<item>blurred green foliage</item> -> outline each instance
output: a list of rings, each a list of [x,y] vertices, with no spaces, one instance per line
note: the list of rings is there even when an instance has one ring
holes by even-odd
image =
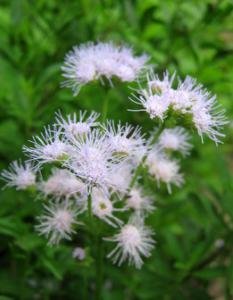
[[[230,121],[233,115],[232,97],[233,93],[233,2],[229,0],[134,0],[73,0],[69,1],[51,0],[0,0],[0,168],[6,167],[9,162],[20,157],[22,145],[44,126],[53,120],[55,111],[70,112],[82,109],[101,111],[105,91],[97,82],[83,88],[77,98],[73,98],[70,90],[60,89],[61,75],[60,67],[65,54],[73,45],[92,40],[125,42],[133,46],[138,53],[147,52],[151,57],[151,62],[159,73],[167,69],[177,72],[181,77],[189,74],[195,77],[217,95],[220,102],[226,109]],[[202,146],[199,137],[193,140],[195,146],[191,158],[183,163],[183,169],[186,174],[186,183],[182,189],[174,191],[172,195],[168,197],[166,190],[161,189],[159,193],[154,183],[149,182],[148,186],[156,195],[157,209],[148,222],[156,232],[157,247],[152,257],[147,260],[141,271],[136,271],[126,266],[119,268],[105,260],[105,282],[103,299],[178,299],[233,299],[233,186],[232,179],[233,157],[232,122],[226,130],[225,144],[216,148],[211,142],[207,141]],[[73,247],[82,244],[83,236],[78,234],[76,241],[64,244],[55,248],[48,247],[45,240],[34,232],[35,217],[41,212],[41,203],[35,200],[35,195],[11,190],[5,190],[1,194],[0,213],[0,299],[91,299],[94,292],[94,263],[90,256],[82,263],[74,260],[71,255]],[[107,117],[141,125],[145,131],[152,128],[153,124],[145,114],[131,113],[126,110],[135,106],[128,101],[129,89],[117,83],[109,93],[111,103]],[[87,279],[90,283],[88,295],[84,293]]]

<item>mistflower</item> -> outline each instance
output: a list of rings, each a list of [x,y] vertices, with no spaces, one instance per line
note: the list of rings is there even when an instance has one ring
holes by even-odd
[[[169,108],[171,103],[171,99],[173,91],[172,86],[175,77],[174,73],[170,78],[168,72],[165,72],[161,80],[158,75],[154,74],[151,70],[151,72],[147,73],[147,78],[146,89],[142,88],[139,83],[139,89],[135,90],[137,94],[133,94],[130,98],[131,101],[143,107],[142,109],[132,110],[133,111],[146,111],[149,115],[151,119],[158,118],[163,121],[166,116],[166,113]]]
[[[170,92],[173,91],[172,85],[175,78],[175,73],[171,76],[170,77],[168,71],[164,72],[163,77],[162,79],[158,78],[160,77],[152,71],[149,73],[147,73],[147,83],[148,87],[153,94],[159,94],[157,95],[165,94],[169,95]]]
[[[77,95],[81,87],[91,81],[101,79],[104,77],[111,82],[112,77],[116,77],[123,81],[131,82],[135,80],[146,67],[148,57],[144,55],[138,57],[133,55],[132,49],[124,46],[117,46],[110,42],[111,43],[96,43],[98,44],[90,43],[84,44],[78,47],[74,47],[73,50],[68,53],[65,58],[64,66],[62,67],[63,75],[66,79],[63,85],[72,88],[74,95]]]
[[[95,112],[90,112],[92,113],[88,116],[86,111],[80,111],[78,117],[76,113],[75,113],[68,115],[65,119],[60,112],[56,114],[56,122],[59,127],[63,130],[66,137],[68,138],[77,137],[81,135],[84,135],[91,131],[91,127],[92,128],[98,125],[97,120],[99,116],[99,114]]]
[[[205,134],[212,140],[217,144],[221,142],[220,138],[222,138],[226,135],[220,132],[220,131],[224,125],[228,123],[224,115],[224,111],[220,111],[216,109],[218,108],[215,104],[215,99],[209,99],[213,101],[208,102],[200,102],[195,104],[192,109],[193,119],[194,124],[203,143],[203,135]]]
[[[216,96],[210,94],[202,85],[197,83],[196,80],[188,76],[187,76],[183,82],[180,82],[178,87],[173,96],[173,108],[181,111],[181,112],[190,114],[192,116],[194,124],[203,142],[203,135],[205,134],[217,144],[217,143],[221,142],[220,138],[226,136],[220,132],[223,126],[227,123],[226,119],[224,115],[224,111],[220,109],[220,105],[217,104],[216,100]]]
[[[158,118],[163,121],[166,116],[166,113],[169,107],[170,103],[170,98],[168,94],[166,93],[158,94],[154,94],[151,87],[149,87],[148,90],[144,89],[138,91],[138,95],[133,94],[130,100],[135,103],[142,106],[143,107],[142,109],[132,110],[130,111],[144,111],[148,113],[151,119]]]
[[[29,160],[34,162],[39,165],[46,163],[57,162],[61,162],[68,158],[71,148],[64,140],[61,136],[61,130],[55,126],[52,129],[49,125],[40,135],[34,136],[31,142],[34,146],[32,147],[23,146],[23,151],[29,156]]]
[[[146,212],[150,212],[154,210],[155,207],[153,206],[152,199],[148,197],[143,195],[143,193],[141,189],[137,187],[130,189],[128,196],[126,200],[126,207],[129,208],[133,209],[136,212],[142,213]]]
[[[59,199],[63,197],[67,199],[71,197],[83,196],[87,193],[86,186],[82,181],[77,178],[74,174],[69,171],[65,169],[61,169],[55,168],[52,171],[52,175],[45,181],[41,182],[39,186],[39,188],[46,196],[50,195],[56,198],[57,199]]]
[[[200,100],[200,96],[201,86],[202,85],[196,86],[196,81],[190,77],[188,75],[183,82],[180,79],[178,87],[171,92],[171,104],[174,110],[178,111],[184,114],[189,113],[190,113],[192,108],[194,104]]]
[[[122,211],[122,209],[118,209],[113,207],[113,202],[109,199],[110,195],[107,194],[99,189],[95,188],[93,188],[91,196],[92,196],[92,208],[93,214],[107,223],[112,226],[115,227],[123,224],[123,222],[112,214],[116,211]]]
[[[193,120],[194,125],[196,128],[203,142],[203,135],[205,134],[217,144],[224,135],[220,130],[227,122],[224,115],[224,111],[220,109],[216,102],[216,97],[211,95],[202,85],[197,83],[195,79],[187,76],[184,81],[179,80],[177,88],[172,87],[175,78],[175,74],[169,77],[167,71],[161,81],[158,76],[152,73],[147,74],[147,84],[145,88],[142,88],[140,84],[136,94],[131,95],[130,100],[137,104],[141,105],[144,108],[131,111],[145,111],[149,114],[150,118],[158,118],[163,121],[167,117],[167,112],[170,108],[181,113],[186,115]]]
[[[72,255],[73,257],[74,258],[75,258],[81,261],[85,259],[86,255],[86,253],[85,249],[80,247],[76,247],[73,251]]]
[[[2,179],[6,182],[6,186],[12,187],[16,187],[17,190],[24,190],[33,186],[35,186],[36,182],[36,176],[35,171],[31,163],[29,162],[22,163],[21,161],[15,161],[10,164],[9,169],[10,170],[2,170],[1,175]]]
[[[108,254],[108,258],[112,258],[113,262],[121,265],[124,261],[128,260],[129,265],[133,265],[137,268],[140,269],[143,263],[142,256],[148,257],[151,255],[151,251],[154,247],[155,242],[151,237],[153,233],[150,228],[146,227],[143,223],[143,219],[138,216],[134,216],[134,217],[130,219],[128,224],[125,225],[121,228],[119,233],[115,235],[111,238],[104,239],[110,241],[117,243],[116,247]]]
[[[125,194],[130,186],[131,181],[133,176],[133,172],[135,169],[133,165],[127,160],[126,160],[121,163],[115,168],[111,171],[109,175],[111,180],[111,190],[114,192],[121,194]]]
[[[116,155],[120,155],[127,156],[133,158],[137,156],[143,157],[147,151],[145,139],[141,133],[141,130],[139,126],[135,127],[129,124],[123,125],[119,122],[116,126],[113,121],[108,121],[106,125],[104,126],[103,127],[106,133],[106,135]]]
[[[190,138],[189,134],[187,132],[184,128],[177,126],[177,127],[165,129],[163,131],[160,135],[159,137],[158,144],[162,149],[168,150],[177,151],[181,152],[183,156],[184,156],[188,155],[190,150],[192,146],[189,142]]]
[[[85,136],[81,136],[77,139],[71,140],[74,150],[74,154],[65,164],[67,168],[68,168],[83,180],[84,180],[88,187],[94,186],[98,186],[105,189],[111,185],[111,179],[109,176],[118,166],[120,159],[113,156],[113,149],[111,145],[106,137],[99,129],[94,129]]]
[[[176,160],[172,160],[170,159],[156,148],[156,146],[152,148],[152,149],[147,157],[146,161],[146,165],[148,166],[149,173],[154,177],[155,177],[158,183],[163,182],[167,185],[168,191],[170,194],[171,192],[171,184],[173,184],[179,187],[180,187],[183,182],[183,178],[182,174],[178,173],[180,168],[178,163]]]
[[[49,240],[49,244],[58,244],[61,239],[65,239],[70,240],[71,238],[71,234],[75,232],[74,228],[73,228],[75,224],[79,224],[76,219],[78,212],[68,204],[68,201],[63,203],[50,204],[52,206],[45,206],[45,214],[38,218],[39,223],[36,228],[40,235],[45,235]]]

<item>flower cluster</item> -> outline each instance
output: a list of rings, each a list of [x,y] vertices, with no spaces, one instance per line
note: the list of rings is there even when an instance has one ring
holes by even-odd
[[[142,106],[143,108],[136,111],[146,111],[149,115],[151,119],[157,118],[163,121],[167,116],[169,111],[175,112],[182,116],[183,115],[191,118],[192,122],[203,142],[204,133],[217,144],[221,142],[220,138],[224,137],[224,134],[220,131],[227,122],[224,115],[224,111],[220,109],[215,96],[211,95],[202,85],[197,83],[196,80],[188,76],[183,81],[178,78],[178,84],[175,89],[175,73],[171,76],[166,72],[161,80],[160,78],[152,72],[147,75],[147,87],[138,89],[137,94],[133,94],[131,98],[132,101]]]
[[[23,146],[23,152],[28,158],[24,163],[14,161],[8,169],[2,172],[2,179],[6,181],[6,185],[21,190],[36,189],[41,197],[47,201],[42,216],[38,217],[37,231],[48,238],[50,244],[57,244],[63,239],[70,239],[77,229],[82,231],[90,225],[88,218],[104,222],[109,231],[118,230],[110,237],[105,237],[104,240],[116,243],[115,247],[107,256],[120,265],[126,260],[137,268],[142,267],[143,257],[149,257],[154,246],[153,231],[145,225],[146,216],[155,210],[155,196],[150,195],[143,185],[143,176],[159,187],[164,184],[171,194],[172,186],[181,187],[184,182],[184,177],[181,172],[180,160],[190,154],[192,146],[189,131],[178,124],[179,118],[175,118],[175,126],[166,128],[162,121],[163,127],[157,128],[148,134],[143,134],[141,127],[108,120],[103,123],[99,123],[99,114],[95,112],[88,113],[80,111],[79,114],[74,113],[64,117],[61,112],[56,113],[54,124],[44,128],[42,133],[33,137],[30,146]],[[178,80],[178,84],[174,87],[176,77],[165,73],[162,80],[152,72],[147,75],[146,88],[141,84],[136,94],[131,97],[132,101],[143,106],[139,111],[146,111],[152,119],[156,118],[163,121],[173,113],[191,120],[201,138],[206,134],[217,144],[223,135],[219,130],[226,122],[223,112],[216,111],[216,98],[189,76],[184,81]],[[71,87],[76,94],[81,86],[92,80],[106,78],[111,82],[112,77],[117,77],[123,81],[134,81],[145,67],[146,69],[147,56],[135,57],[129,47],[117,47],[111,43],[89,43],[75,48],[67,55],[63,69],[64,75],[67,79],[65,85]],[[73,256],[81,260],[86,257],[85,246],[75,248]]]
[[[124,46],[117,46],[110,42],[108,43],[99,43],[95,44],[90,42],[74,48],[66,55],[64,66],[62,67],[63,75],[67,80],[63,83],[64,86],[71,87],[75,95],[78,93],[81,87],[91,81],[100,79],[103,83],[103,78],[105,78],[112,84],[111,78],[115,77],[124,82],[129,82],[133,81],[147,68],[146,64],[148,60],[148,55],[134,56],[131,48]]]

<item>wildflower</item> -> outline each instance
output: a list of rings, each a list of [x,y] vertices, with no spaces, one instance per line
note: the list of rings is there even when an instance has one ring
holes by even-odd
[[[66,169],[62,169],[54,168],[52,171],[52,175],[45,181],[40,184],[40,189],[47,197],[47,195],[51,195],[59,199],[62,197],[68,198],[72,197],[76,197],[82,195],[83,197],[86,193],[86,187],[84,183],[80,180],[72,173]]]
[[[81,110],[79,113],[79,118],[75,113],[72,115],[68,115],[66,120],[61,114],[62,113],[57,113],[56,121],[58,126],[64,130],[64,133],[67,138],[77,137],[80,135],[84,135],[91,131],[91,129],[99,124],[96,121],[100,114],[93,112],[88,116],[86,111],[82,112]]]
[[[109,175],[111,179],[111,189],[113,192],[122,193],[126,193],[130,185],[132,178],[134,169],[135,169],[133,165],[128,160],[124,160],[126,161],[121,162],[118,166],[111,171]]]
[[[127,156],[132,157],[140,155],[142,157],[144,156],[147,150],[145,140],[141,134],[141,130],[139,126],[135,127],[129,124],[123,125],[119,122],[116,126],[113,121],[110,121],[104,126],[103,127],[106,133],[106,135],[116,155],[123,156]]]
[[[128,224],[125,225],[121,228],[119,233],[110,238],[104,239],[110,241],[117,243],[116,247],[108,254],[108,258],[112,258],[113,263],[118,263],[120,266],[124,261],[128,260],[129,265],[135,265],[136,268],[140,269],[143,263],[142,256],[148,257],[151,255],[151,251],[154,247],[155,242],[151,236],[153,234],[150,228],[146,227],[143,223],[143,219],[138,217],[137,215],[130,219]]]
[[[116,218],[113,214],[113,212],[117,211],[121,211],[123,209],[118,209],[113,207],[113,204],[109,198],[109,195],[105,193],[99,189],[95,188],[93,188],[92,193],[92,208],[93,214],[104,221],[110,225],[114,227],[121,225],[123,223],[120,219]]]
[[[224,135],[220,130],[227,122],[225,118],[223,110],[219,110],[219,106],[216,102],[216,97],[211,95],[202,85],[197,83],[195,79],[187,76],[184,81],[179,80],[179,83],[177,88],[172,87],[175,77],[175,73],[171,77],[166,73],[161,81],[158,76],[152,73],[147,75],[147,84],[146,88],[142,88],[140,84],[136,94],[133,94],[130,100],[135,103],[141,105],[143,109],[133,110],[131,111],[146,111],[150,116],[150,118],[158,118],[162,121],[167,117],[167,112],[170,108],[183,114],[187,115],[192,118],[194,124],[203,142],[203,135],[205,134],[217,144]]]
[[[164,71],[163,77],[161,80],[158,75],[151,72],[147,74],[147,83],[148,87],[154,95],[155,94],[159,95],[164,94],[169,94],[173,89],[172,87],[174,79],[175,79],[175,73],[171,76],[170,77],[168,71],[166,71],[165,73]]]
[[[66,79],[63,85],[72,88],[74,95],[77,95],[81,87],[87,83],[94,80],[102,80],[102,76],[106,78],[111,82],[112,77],[116,77],[123,81],[134,81],[146,66],[145,65],[149,58],[145,55],[139,57],[135,57],[131,48],[117,46],[110,42],[111,43],[96,43],[98,44],[90,43],[84,44],[78,47],[74,47],[73,50],[68,53],[65,58],[64,66],[62,67],[63,75]]]
[[[86,253],[85,249],[80,247],[76,247],[74,250],[72,256],[73,254],[73,258],[76,258],[81,261],[85,259],[86,255]]]
[[[144,107],[142,109],[132,110],[133,111],[146,111],[149,115],[151,119],[158,118],[163,121],[166,116],[166,113],[169,107],[170,103],[170,99],[168,95],[169,94],[165,94],[157,95],[159,94],[154,94],[151,88],[151,86],[148,90],[144,89],[140,90],[138,96],[134,95],[130,98],[131,101]]]
[[[164,182],[167,186],[168,192],[171,193],[171,184],[173,184],[179,187],[183,182],[183,178],[182,174],[178,173],[180,168],[178,163],[176,160],[172,160],[158,150],[155,146],[150,152],[146,160],[146,164],[148,167],[149,173],[156,178],[156,179],[159,185],[160,181]]]
[[[220,138],[225,136],[220,131],[221,129],[227,122],[224,115],[224,111],[220,109],[219,110],[220,106],[216,103],[216,96],[211,95],[202,85],[197,83],[196,80],[188,76],[187,76],[183,82],[180,82],[178,87],[176,91],[173,96],[173,109],[179,110],[183,113],[187,113],[191,115],[194,124],[203,142],[203,135],[205,134],[216,143],[216,144],[220,142]]]
[[[84,137],[80,135],[80,138],[71,140],[74,150],[74,154],[65,164],[67,168],[68,168],[83,180],[84,180],[88,187],[94,186],[98,186],[106,189],[107,187],[111,185],[111,178],[109,178],[109,173],[111,173],[116,169],[120,159],[113,156],[113,149],[111,145],[106,137],[99,129],[94,129]]]
[[[36,183],[36,176],[35,171],[31,163],[30,162],[26,162],[24,163],[15,161],[10,164],[9,169],[10,170],[4,170],[1,172],[1,176],[3,180],[7,182],[6,186],[14,187],[18,190],[24,190],[35,185]]]
[[[154,206],[153,206],[151,198],[144,196],[141,189],[137,187],[136,188],[132,188],[129,192],[126,202],[126,207],[135,210],[135,212],[142,212],[142,213],[146,212],[150,212],[154,210]]]
[[[61,130],[54,126],[53,128],[49,127],[45,128],[44,132],[37,136],[35,136],[31,142],[33,145],[33,147],[29,147],[25,146],[23,148],[24,152],[29,156],[31,161],[35,161],[39,165],[46,163],[55,162],[61,162],[65,160],[69,155],[70,150],[71,152],[71,147],[67,144],[61,136]]]
[[[184,128],[178,126],[176,127],[167,129],[163,130],[163,131],[159,137],[158,145],[163,149],[166,149],[174,151],[180,151],[183,155],[184,156],[188,155],[191,148],[192,147],[190,143],[188,142],[190,138],[187,132]]]
[[[212,140],[217,144],[222,142],[219,140],[225,136],[226,135],[220,132],[220,131],[225,124],[227,124],[227,122],[224,115],[224,111],[219,111],[217,110],[218,106],[215,106],[215,101],[213,97],[212,99],[210,99],[208,103],[205,102],[201,102],[194,105],[192,109],[193,119],[193,121],[198,133],[201,138],[201,139],[203,143],[203,135],[205,134]]]
[[[147,74],[147,79],[146,88],[144,89],[140,87],[137,91],[138,96],[134,93],[130,99],[133,102],[143,107],[142,109],[134,110],[135,111],[146,111],[149,115],[151,119],[158,118],[163,121],[166,116],[166,113],[170,106],[171,100],[171,95],[173,90],[172,88],[172,84],[174,80],[175,74],[170,77],[169,76],[168,72],[164,72],[163,79],[159,79],[158,75],[151,72]]]
[[[79,224],[75,219],[78,214],[76,210],[72,208],[67,202],[59,204],[57,203],[50,206],[45,206],[45,214],[39,217],[38,219],[40,223],[36,227],[36,228],[40,235],[45,235],[49,240],[49,244],[58,244],[61,239],[65,239],[70,240],[71,238],[71,234],[75,232],[73,228],[74,224]]]

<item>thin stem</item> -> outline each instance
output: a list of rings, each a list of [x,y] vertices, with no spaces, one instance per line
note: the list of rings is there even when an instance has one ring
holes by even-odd
[[[101,300],[102,298],[102,292],[103,272],[103,250],[101,234],[102,230],[101,229],[101,224],[99,224],[98,220],[93,218],[92,207],[92,201],[91,194],[89,194],[88,197],[88,216],[90,229],[91,233],[90,244],[91,248],[95,242],[96,248],[95,246],[96,274],[96,281],[95,279],[96,286],[95,299],[97,300]]]
[[[132,179],[129,188],[130,186],[130,190],[133,187],[136,182],[137,178],[140,173],[144,163],[146,159],[146,154],[142,159],[140,163],[136,169]],[[151,145],[153,145],[165,127],[165,120],[160,126],[158,130],[155,134],[155,135],[150,144]]]
[[[110,87],[106,87],[105,90],[105,95],[102,108],[102,121],[104,122],[106,120],[108,111],[109,99],[108,94],[110,89],[108,88]]]
[[[97,239],[97,247],[96,268],[96,300],[101,300],[102,298],[102,293],[103,275],[103,249],[102,240],[100,236],[98,236]]]
[[[88,217],[90,224],[91,226],[92,224],[92,201],[91,194],[89,194],[88,197]]]

